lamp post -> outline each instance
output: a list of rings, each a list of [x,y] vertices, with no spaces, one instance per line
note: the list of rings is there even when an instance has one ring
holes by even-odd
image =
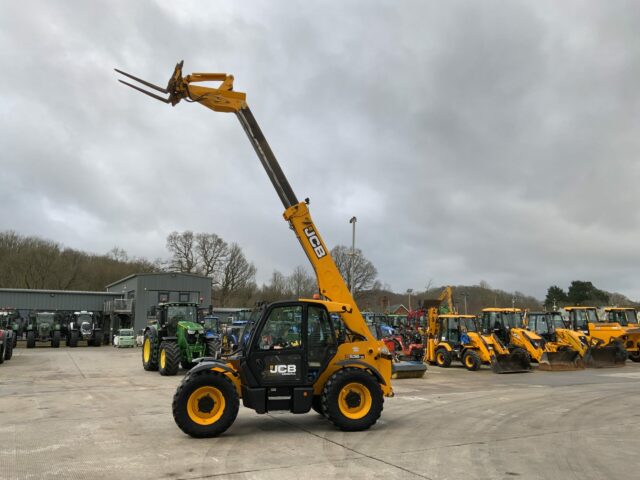
[[[466,316],[467,314],[467,300],[468,294],[466,293],[462,293],[461,296],[463,296],[464,300],[464,312]]]
[[[411,310],[411,295],[413,291],[413,289],[407,289],[408,299],[408,308],[410,312]]]
[[[357,219],[354,215],[349,221],[350,224],[352,224],[352,243],[349,275],[350,279],[350,292],[353,297],[354,293],[354,277],[353,272],[355,253],[355,232]]]

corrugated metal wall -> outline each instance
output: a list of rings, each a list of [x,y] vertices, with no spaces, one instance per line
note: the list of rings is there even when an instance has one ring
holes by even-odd
[[[22,310],[79,310],[102,311],[104,303],[107,300],[119,297],[121,295],[115,293],[101,292],[91,292],[69,291],[13,289],[0,289],[0,307],[5,307],[14,308]]]

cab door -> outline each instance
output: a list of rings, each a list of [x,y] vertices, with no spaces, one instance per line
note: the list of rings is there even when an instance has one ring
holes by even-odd
[[[304,384],[307,377],[307,365],[305,351],[303,328],[306,323],[306,312],[305,305],[299,302],[273,304],[266,313],[263,321],[252,336],[248,361],[249,369],[262,387],[277,386],[290,386]]]

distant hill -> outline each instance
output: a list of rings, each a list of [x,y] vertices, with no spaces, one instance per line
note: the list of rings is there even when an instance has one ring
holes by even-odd
[[[493,289],[485,285],[478,285],[468,286],[453,286],[453,295],[454,305],[461,314],[465,312],[465,295],[466,297],[466,309],[469,314],[478,314],[483,308],[492,307],[511,307],[515,303],[516,308],[525,308],[535,310],[542,309],[542,302],[534,297],[525,295],[520,292],[508,292],[497,289]],[[379,312],[384,312],[387,306],[401,304],[409,309],[409,294],[400,294],[381,289],[361,293],[358,298],[358,304],[361,310],[367,310]],[[436,299],[445,287],[441,287],[432,288],[427,291],[415,292],[411,293],[411,309],[417,308],[423,299]]]

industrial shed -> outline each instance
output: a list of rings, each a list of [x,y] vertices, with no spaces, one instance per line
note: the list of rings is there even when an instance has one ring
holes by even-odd
[[[201,308],[208,308],[211,304],[211,279],[205,276],[183,273],[146,273],[144,274],[135,274],[124,278],[107,286],[107,292],[116,296],[105,308],[105,313],[110,314],[112,318],[112,327],[115,331],[119,325],[129,325],[137,330],[145,327],[147,323],[147,313],[149,308],[162,302],[197,302]]]

